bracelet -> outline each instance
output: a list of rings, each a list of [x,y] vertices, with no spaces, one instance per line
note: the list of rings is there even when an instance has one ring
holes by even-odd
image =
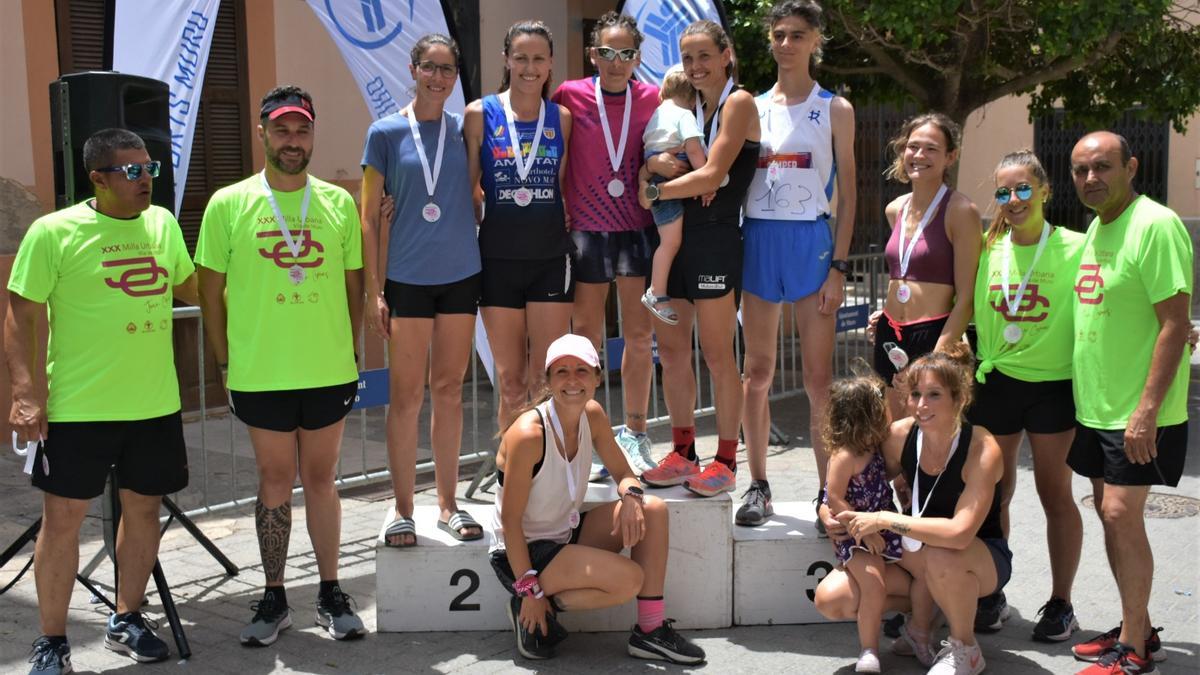
[[[531,596],[539,599],[544,597],[544,593],[539,585],[536,571],[529,570],[512,584],[512,588],[518,597],[526,597]]]

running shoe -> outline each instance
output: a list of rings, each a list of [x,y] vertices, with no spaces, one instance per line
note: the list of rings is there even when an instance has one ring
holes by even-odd
[[[169,656],[169,650],[165,642],[156,636],[152,629],[153,623],[148,621],[137,611],[120,614],[112,614],[108,622],[105,638],[105,647],[111,651],[126,654],[136,661],[144,663],[163,661]]]
[[[32,664],[29,675],[63,675],[73,672],[69,645],[65,640],[57,641],[45,636],[41,636],[33,643],[28,662]]]
[[[356,604],[350,596],[343,592],[338,587],[327,598],[318,597],[316,611],[316,624],[326,629],[335,640],[351,640],[361,638],[367,633],[362,620],[354,612],[351,605]]]
[[[700,473],[698,460],[688,460],[678,452],[672,451],[654,468],[642,474],[641,478],[644,483],[651,487],[659,488],[679,485],[690,477]]]
[[[986,666],[981,650],[978,644],[968,646],[950,636],[948,640],[942,642],[943,648],[937,655],[933,665],[926,675],[977,675],[983,671]]]
[[[1058,597],[1051,597],[1037,612],[1042,616],[1033,630],[1032,639],[1041,642],[1060,642],[1069,639],[1074,631],[1078,630],[1079,626],[1073,610],[1072,604]]]
[[[292,626],[291,612],[287,605],[280,602],[275,595],[268,590],[261,599],[251,604],[251,608],[255,613],[251,622],[240,633],[240,643],[246,646],[266,646],[272,644],[277,638],[280,632]]]
[[[1122,627],[1122,623],[1118,626],[1092,639],[1073,646],[1071,651],[1077,660],[1095,662],[1118,645],[1118,640]],[[1146,649],[1153,661],[1162,661],[1166,659],[1159,636],[1162,627],[1152,628],[1150,637],[1146,641]]]
[[[1003,627],[1003,623],[1009,618],[1011,611],[1006,601],[1006,597],[1002,590],[981,598],[977,601],[977,611],[974,623],[975,632],[990,633],[998,631]]]
[[[892,643],[892,652],[897,655],[915,657],[922,666],[929,667],[934,663],[935,654],[929,642],[919,642],[909,633],[909,625],[907,621],[900,628],[900,637]]]
[[[551,658],[555,656],[555,651],[549,639],[541,634],[540,628],[531,633],[524,628],[520,621],[521,597],[512,596],[507,606],[509,619],[515,633],[517,650],[526,659],[542,660]]]
[[[1114,647],[1107,651],[1093,664],[1077,672],[1077,675],[1134,675],[1155,672],[1154,658],[1139,658],[1132,648],[1124,644],[1116,643]]]
[[[601,482],[609,477],[609,473],[599,456],[594,454],[590,469],[589,482]]]
[[[732,492],[736,486],[736,474],[722,462],[714,460],[698,475],[687,478],[683,484],[684,488],[702,497],[712,497],[724,492]]]
[[[673,629],[672,620],[667,619],[655,630],[645,633],[635,623],[628,644],[628,653],[634,657],[653,660],[663,660],[678,664],[695,664],[705,661],[705,654],[703,650]]]
[[[900,630],[906,621],[906,617],[904,613],[898,612],[890,618],[883,621],[882,631],[884,635],[890,638],[895,639],[900,637]]]
[[[856,673],[881,673],[881,666],[879,658],[874,649],[864,649],[856,663],[855,670]]]
[[[651,442],[647,434],[643,432],[635,432],[623,425],[616,437],[617,442],[624,452],[631,469],[639,476],[653,468],[657,465],[650,456]]]
[[[770,517],[774,515],[770,490],[763,481],[752,480],[750,487],[742,496],[742,503],[735,515],[735,521],[737,525],[750,527],[762,525]]]

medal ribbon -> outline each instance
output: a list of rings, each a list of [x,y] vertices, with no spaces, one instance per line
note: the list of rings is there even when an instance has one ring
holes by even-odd
[[[410,104],[408,108],[407,120],[410,127],[417,155],[421,165],[429,199],[432,204],[435,190],[441,171],[446,133],[446,113],[441,114],[438,142],[432,170],[422,142],[419,123],[415,118],[415,112]]]
[[[912,488],[912,510],[914,517],[920,517],[928,505],[928,501],[957,450],[961,433],[961,428],[953,437],[945,466],[935,479],[934,483],[927,494],[925,502],[918,510],[920,503],[919,495],[920,467],[920,460],[923,444],[923,431],[918,427],[916,442],[916,468]]]
[[[539,115],[534,137],[531,142],[530,152],[527,158],[522,155],[520,141],[515,118],[510,99],[511,91],[499,94],[505,113],[510,144],[513,153],[518,175],[521,182],[525,181],[536,159],[544,128],[545,116],[545,100],[540,101]]]
[[[555,404],[552,399],[547,407],[552,427],[552,432],[556,445],[560,450],[566,465],[566,478],[569,497],[572,505],[572,510],[577,509],[576,502],[577,486],[571,464],[571,460],[566,457],[565,435],[559,418],[556,409]],[[582,432],[582,425],[579,430]]]
[[[728,79],[725,85],[716,107],[717,111],[714,116],[704,149],[707,153],[717,135],[719,124],[719,119],[720,109],[730,94],[734,87],[734,83],[732,79]],[[698,128],[702,130],[704,126],[704,110],[701,96],[697,93],[695,108],[695,115]]]
[[[1031,278],[1033,271],[1045,248],[1051,228],[1048,222],[1044,221],[1040,238],[1033,259],[1024,274],[1014,296],[1010,298],[1008,294],[1010,283],[1010,264],[1015,255],[1011,227],[1006,239],[1007,249],[1003,258],[1001,271],[1003,276],[1002,295],[1008,309],[1008,317],[1015,317],[1022,297]]]
[[[621,131],[618,145],[614,148],[612,134],[605,109],[604,96],[601,89],[599,78],[597,78],[594,87],[596,104],[598,108],[600,121],[610,161],[614,175],[618,172],[621,160],[625,153],[630,123],[632,103],[631,98],[631,85],[627,84],[625,92],[625,104],[622,121]]]
[[[281,232],[284,241],[292,255],[294,262],[298,264],[301,249],[304,239],[304,231],[311,194],[311,178],[306,175],[306,183],[301,208],[301,226],[297,236],[294,240],[272,190],[267,180],[265,169],[260,175],[261,181]]]
[[[920,221],[909,246],[905,248],[905,230],[912,198],[908,199],[903,207],[900,220],[899,245],[899,256],[900,274],[902,279],[907,279],[907,271],[912,254],[917,242],[933,216],[943,196],[947,191],[947,186],[942,184]]]

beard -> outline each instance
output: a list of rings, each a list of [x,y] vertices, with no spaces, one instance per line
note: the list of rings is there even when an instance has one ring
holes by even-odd
[[[302,149],[295,147],[284,147],[277,150],[273,149],[269,144],[264,144],[265,155],[268,163],[274,168],[283,173],[291,175],[296,175],[305,171],[311,159],[312,153],[311,151],[304,153]],[[295,150],[301,152],[301,158],[297,161],[288,162],[280,158],[280,152]]]

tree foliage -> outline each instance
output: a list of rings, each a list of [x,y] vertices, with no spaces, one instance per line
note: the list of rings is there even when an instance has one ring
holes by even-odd
[[[1095,126],[1110,124],[1129,108],[1148,118],[1169,120],[1179,132],[1200,105],[1200,2],[1185,0],[822,0],[827,22],[825,54],[816,74],[824,86],[845,86],[855,102],[915,102],[921,109],[940,110],[962,123],[973,110],[1006,95],[1031,94],[1030,116],[1041,116],[1057,106],[1065,108],[1069,121]],[[724,0],[737,50],[742,81],[751,89],[763,90],[775,80],[762,19],[772,0]]]

